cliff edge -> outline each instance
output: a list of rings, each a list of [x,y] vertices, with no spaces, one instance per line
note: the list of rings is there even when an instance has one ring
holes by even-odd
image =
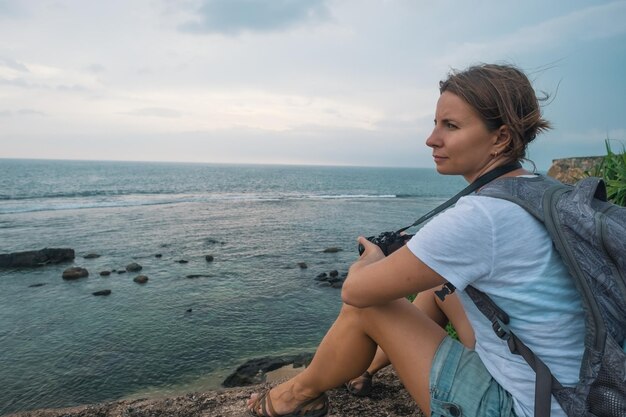
[[[148,399],[124,400],[59,409],[42,409],[7,415],[11,417],[164,417],[168,416],[185,417],[236,417],[249,416],[245,408],[246,399],[253,393],[270,387],[269,383],[240,388],[232,388],[215,391],[192,393],[175,397]],[[330,411],[327,417],[358,417],[362,416],[409,417],[424,417],[413,400],[404,388],[391,367],[387,367],[378,373],[374,380],[374,387],[369,397],[357,398],[351,395],[341,386],[328,392],[330,400]]]
[[[586,172],[591,172],[595,167],[601,163],[604,158],[603,156],[596,156],[592,157],[574,157],[570,158],[554,159],[551,166],[548,171],[547,175],[567,184],[572,184],[584,177]]]

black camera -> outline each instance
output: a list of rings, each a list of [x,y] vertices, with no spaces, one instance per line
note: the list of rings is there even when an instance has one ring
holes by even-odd
[[[387,256],[395,251],[404,245],[413,235],[407,234],[401,234],[397,232],[384,232],[377,236],[372,236],[365,238],[369,241],[380,247],[385,256]],[[365,248],[362,244],[359,244],[358,249],[360,256],[364,252]]]

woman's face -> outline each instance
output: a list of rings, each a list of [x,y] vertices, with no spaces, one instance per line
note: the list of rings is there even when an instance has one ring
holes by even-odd
[[[433,156],[437,171],[442,174],[455,175],[462,175],[470,183],[491,168],[494,159],[492,154],[496,149],[496,144],[498,137],[498,131],[489,132],[485,124],[474,109],[462,99],[453,93],[444,91],[438,100],[435,117],[435,126],[431,134],[426,141],[427,146],[433,148]]]

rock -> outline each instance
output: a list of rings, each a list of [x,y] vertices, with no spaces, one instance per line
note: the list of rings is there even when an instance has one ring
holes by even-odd
[[[87,259],[92,259],[99,258],[101,255],[94,253],[89,253],[82,258]]]
[[[129,264],[125,267],[126,271],[131,272],[137,272],[141,270],[142,268],[142,266],[137,263],[133,262],[134,263]]]
[[[338,277],[339,274],[337,270],[333,270],[329,272],[329,276],[332,277]]]
[[[120,274],[124,274],[128,271],[124,270],[118,270],[117,273]]]
[[[336,283],[337,282],[342,281],[339,277],[335,276],[331,277],[326,281],[332,284]]]
[[[205,258],[206,261],[209,262],[213,262],[214,260],[214,256],[212,255],[206,255]]]
[[[331,282],[331,287],[334,288],[342,288],[343,284],[343,281],[340,280],[332,283]]]
[[[92,293],[92,295],[97,296],[107,296],[111,294],[111,290],[110,289],[107,289],[98,291]]]
[[[180,260],[175,261],[180,264],[186,264],[190,261],[182,259]]]
[[[135,282],[139,284],[145,284],[149,279],[147,276],[143,275],[138,275],[132,280]]]
[[[336,253],[342,251],[342,249],[337,247],[330,247],[323,250],[324,253]]]
[[[162,256],[162,254],[158,253],[160,254],[156,254],[154,255],[155,257],[156,258],[161,258]]]
[[[553,160],[552,164],[547,173],[547,175],[567,184],[572,184],[585,176],[585,172],[592,172],[595,167],[601,163],[604,158],[603,156],[598,156],[594,157],[577,157],[558,159]]]
[[[33,288],[40,287],[46,285],[46,283],[36,283],[38,284],[33,284],[28,286],[29,288]]]
[[[307,269],[308,267],[308,265],[304,262],[299,262],[297,265],[302,269]]]
[[[316,276],[315,280],[318,281],[326,281],[328,278],[328,276],[326,272],[325,272]]]
[[[63,271],[62,278],[66,280],[73,280],[85,277],[87,277],[89,274],[87,269],[80,267],[72,267]]]
[[[297,360],[303,362],[303,355],[296,356],[267,357],[252,359],[240,366],[230,375],[226,378],[222,384],[225,387],[245,386],[258,383],[265,381],[265,374],[285,366],[293,364]],[[304,360],[308,364],[314,354],[307,354],[308,361]]]
[[[212,275],[202,274],[189,274],[191,275],[186,275],[186,278],[193,279],[203,277],[212,277]]]
[[[191,313],[192,312],[192,308],[190,308],[186,310],[187,313]]]
[[[0,254],[0,268],[34,267],[43,266],[49,264],[56,264],[64,262],[71,261],[75,258],[75,253],[73,249],[65,248],[46,248],[36,251],[31,251],[17,252],[6,254]]]
[[[111,271],[105,270],[99,273],[100,276],[109,276],[111,273]]]
[[[206,244],[209,245],[214,245],[218,244],[223,245],[225,244],[225,242],[217,240],[213,238],[206,238],[205,241]]]

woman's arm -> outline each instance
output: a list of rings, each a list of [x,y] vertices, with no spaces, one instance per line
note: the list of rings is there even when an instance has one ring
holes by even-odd
[[[365,248],[363,255],[351,266],[342,290],[342,299],[344,303],[361,308],[381,304],[418,292],[430,289],[446,282],[443,278],[420,260],[405,246],[399,249],[387,257],[384,256],[380,248],[360,236],[358,240]]]

